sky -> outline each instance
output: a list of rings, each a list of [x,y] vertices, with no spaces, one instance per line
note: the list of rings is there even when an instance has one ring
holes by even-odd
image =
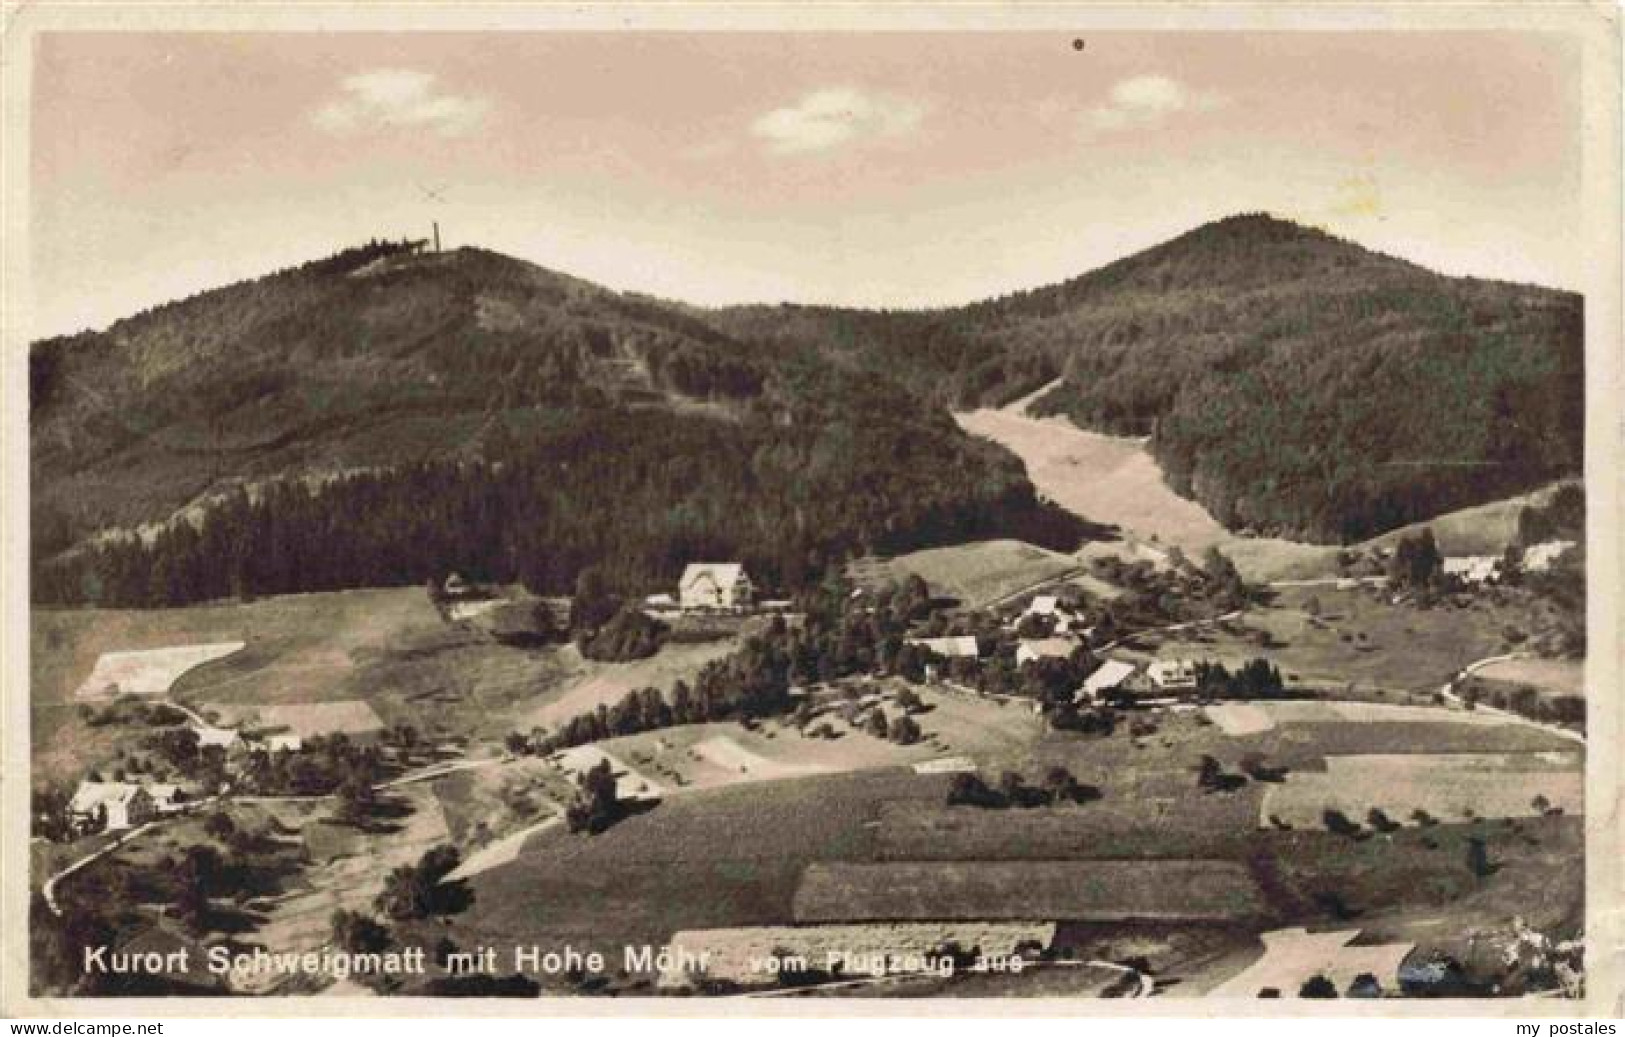
[[[480,245],[617,288],[707,305],[788,300],[884,307],[945,306],[1066,279],[1225,215],[1266,210],[1446,272],[1578,288],[1580,284],[1581,92],[1578,48],[1560,35],[1528,33],[565,33],[123,33],[45,33],[36,44],[31,115],[30,236],[34,289],[33,338],[97,327],[156,303],[307,260],[374,237],[426,237],[437,219],[446,246]]]

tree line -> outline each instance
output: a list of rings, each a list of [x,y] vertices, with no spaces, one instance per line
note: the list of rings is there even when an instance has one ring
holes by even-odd
[[[672,585],[686,563],[699,559],[739,559],[760,584],[794,592],[855,553],[904,551],[1013,530],[1056,545],[1076,546],[1081,523],[1037,501],[1018,464],[960,437],[933,433],[907,421],[849,420],[779,429],[759,423],[736,426],[697,417],[648,410],[635,423],[618,414],[582,410],[559,415],[551,434],[525,444],[504,460],[437,461],[322,481],[278,480],[224,494],[195,521],[176,520],[150,536],[111,536],[35,563],[33,595],[37,603],[115,606],[172,606],[221,598],[420,583],[453,570],[494,583],[519,582],[537,594],[568,594],[583,571],[593,567],[609,588],[629,596]]]

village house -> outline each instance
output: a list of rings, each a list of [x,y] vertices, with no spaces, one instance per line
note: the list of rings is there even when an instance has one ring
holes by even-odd
[[[1147,675],[1155,686],[1161,691],[1190,691],[1196,689],[1196,664],[1189,660],[1156,660],[1147,667]]]
[[[1482,584],[1490,581],[1497,576],[1499,567],[1499,558],[1492,556],[1464,556],[1443,558],[1442,568],[1445,575],[1454,576],[1469,584]]]
[[[170,783],[151,783],[144,786],[153,803],[154,810],[159,813],[171,813],[183,808],[185,798],[178,785]]]
[[[156,815],[157,809],[150,793],[140,785],[126,782],[104,782],[87,780],[81,782],[70,802],[70,811],[76,822],[82,825],[92,825],[105,819],[105,829],[111,831],[124,830],[146,822]]]
[[[755,589],[740,563],[691,563],[684,569],[679,586],[679,602],[683,609],[741,609],[751,606]]]
[[[1026,609],[1026,615],[1056,616],[1059,606],[1059,598],[1052,595],[1040,595],[1033,598]]]
[[[1118,660],[1107,660],[1083,682],[1074,697],[1077,703],[1097,702],[1107,693],[1117,688],[1137,671],[1134,664]]]
[[[197,735],[199,750],[212,746],[217,746],[229,752],[239,742],[239,734],[236,729],[197,724],[193,724],[190,729]]]
[[[1067,659],[1079,647],[1080,641],[1069,637],[1050,637],[1039,639],[1024,640],[1019,643],[1015,657],[1018,667],[1027,663],[1047,658]]]
[[[1544,572],[1550,570],[1555,561],[1577,546],[1573,540],[1552,540],[1533,545],[1525,549],[1522,561],[1523,570],[1530,572]]]
[[[1083,621],[1083,617],[1071,610],[1055,595],[1038,595],[1031,600],[1025,610],[1010,625],[1012,629],[1029,617],[1040,617],[1050,620],[1053,625],[1053,630],[1059,632],[1073,629]]]

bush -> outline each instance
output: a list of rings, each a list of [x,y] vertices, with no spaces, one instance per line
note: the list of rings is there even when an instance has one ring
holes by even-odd
[[[1339,996],[1336,987],[1326,976],[1317,974],[1305,982],[1299,990],[1299,997],[1310,999],[1334,999]]]
[[[1322,819],[1327,830],[1339,835],[1356,836],[1363,830],[1338,809],[1328,808],[1323,811]]]
[[[890,740],[901,745],[910,745],[919,741],[922,733],[917,723],[909,715],[900,715],[891,722],[889,734]]]
[[[658,652],[668,628],[631,605],[621,608],[608,623],[589,634],[584,634],[578,643],[583,656],[594,661],[620,662],[646,658]]]
[[[969,772],[961,772],[955,774],[951,780],[947,796],[947,805],[966,805],[987,808],[998,808],[1008,805],[1003,797],[986,785],[979,775]]]

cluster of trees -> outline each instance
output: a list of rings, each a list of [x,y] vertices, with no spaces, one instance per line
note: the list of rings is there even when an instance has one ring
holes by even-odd
[[[1436,587],[1443,576],[1443,557],[1438,548],[1431,528],[1424,527],[1419,533],[1401,537],[1389,559],[1387,574],[1390,585],[1397,589],[1424,590]]]
[[[306,738],[298,750],[270,752],[262,749],[248,752],[234,767],[234,784],[243,791],[261,795],[317,796],[340,793],[340,810],[349,819],[360,819],[374,802],[372,789],[379,779],[382,768],[382,757],[377,745],[359,745],[342,732]]]
[[[1145,559],[1130,562],[1109,554],[1090,561],[1096,575],[1125,589],[1124,596],[1088,611],[1088,620],[1095,629],[1097,642],[1109,641],[1123,628],[1160,625],[1210,617],[1237,609],[1260,599],[1263,589],[1245,582],[1231,559],[1216,547],[1207,548],[1199,564],[1187,558],[1178,547],[1168,548],[1169,566],[1162,568]]]
[[[625,808],[618,795],[616,775],[607,757],[579,775],[575,795],[566,809],[566,820],[570,831],[597,834],[611,826],[623,816]]]
[[[448,844],[434,847],[424,853],[416,864],[398,866],[386,878],[384,887],[375,897],[374,908],[385,917],[398,922],[452,914],[465,909],[473,903],[473,893],[465,883],[444,881],[460,864],[460,855],[456,848]]]
[[[1201,697],[1211,699],[1264,699],[1280,697],[1284,691],[1284,682],[1280,670],[1264,658],[1254,658],[1241,666],[1233,673],[1221,663],[1200,662],[1195,665],[1198,693]]]
[[[804,620],[794,628],[778,615],[730,656],[704,664],[692,683],[679,679],[666,694],[653,687],[630,691],[613,705],[571,718],[552,734],[511,732],[506,741],[510,751],[538,753],[674,725],[785,715],[796,704],[789,691],[793,685],[879,671],[894,672],[920,680],[931,655],[918,646],[904,644],[911,620],[929,608],[929,591],[918,577],[858,598],[864,604],[854,605],[851,584],[838,574],[831,574],[821,585],[801,597]],[[918,737],[918,728],[906,714],[888,723],[881,737]]]
[[[607,589],[629,596],[674,583],[684,564],[698,557],[738,558],[762,582],[795,591],[856,552],[901,551],[1010,529],[1012,519],[1054,511],[1038,503],[1018,464],[946,431],[852,417],[818,426],[731,425],[703,418],[648,410],[636,422],[612,411],[559,414],[550,431],[503,461],[432,462],[352,474],[317,484],[285,479],[227,492],[205,508],[199,521],[174,521],[149,538],[115,535],[38,562],[34,592],[38,602],[133,606],[169,606],[222,598],[367,586],[411,585],[453,570],[496,582],[520,582],[538,594],[569,594],[583,571],[594,566]],[[1076,546],[1078,522],[1061,517],[1044,537],[1049,542]],[[582,464],[584,456],[613,457],[615,464]]]
[[[602,661],[627,661],[649,657],[657,653],[669,629],[665,624],[651,617],[635,604],[624,604],[604,625],[594,628],[578,627],[577,644],[584,658]]]
[[[169,766],[173,772],[210,790],[217,789],[225,779],[227,772],[227,759],[225,750],[217,745],[201,746],[196,732],[190,728],[177,726],[160,729],[149,734],[143,739],[142,745]]]
[[[64,842],[72,840],[80,834],[82,827],[71,811],[72,791],[60,784],[52,783],[43,783],[32,786],[30,796],[31,835],[53,842]]]
[[[1461,683],[1457,690],[1464,703],[1470,708],[1479,702],[1545,723],[1572,725],[1583,729],[1586,718],[1586,704],[1583,696],[1567,695],[1544,695],[1537,689],[1527,685],[1472,677]]]
[[[996,788],[990,786],[975,772],[956,773],[951,780],[946,799],[949,806],[964,805],[992,809],[1015,807],[1028,808],[1069,803],[1080,804],[1099,799],[1103,792],[1097,787],[1081,783],[1065,766],[1055,765],[1047,770],[1040,785],[1029,785],[1020,773],[1013,771],[1003,771]]]
[[[1526,505],[1519,511],[1516,542],[1519,546],[1529,546],[1547,541],[1565,539],[1583,542],[1585,527],[1585,491],[1582,483],[1568,483],[1559,487],[1544,505]]]

